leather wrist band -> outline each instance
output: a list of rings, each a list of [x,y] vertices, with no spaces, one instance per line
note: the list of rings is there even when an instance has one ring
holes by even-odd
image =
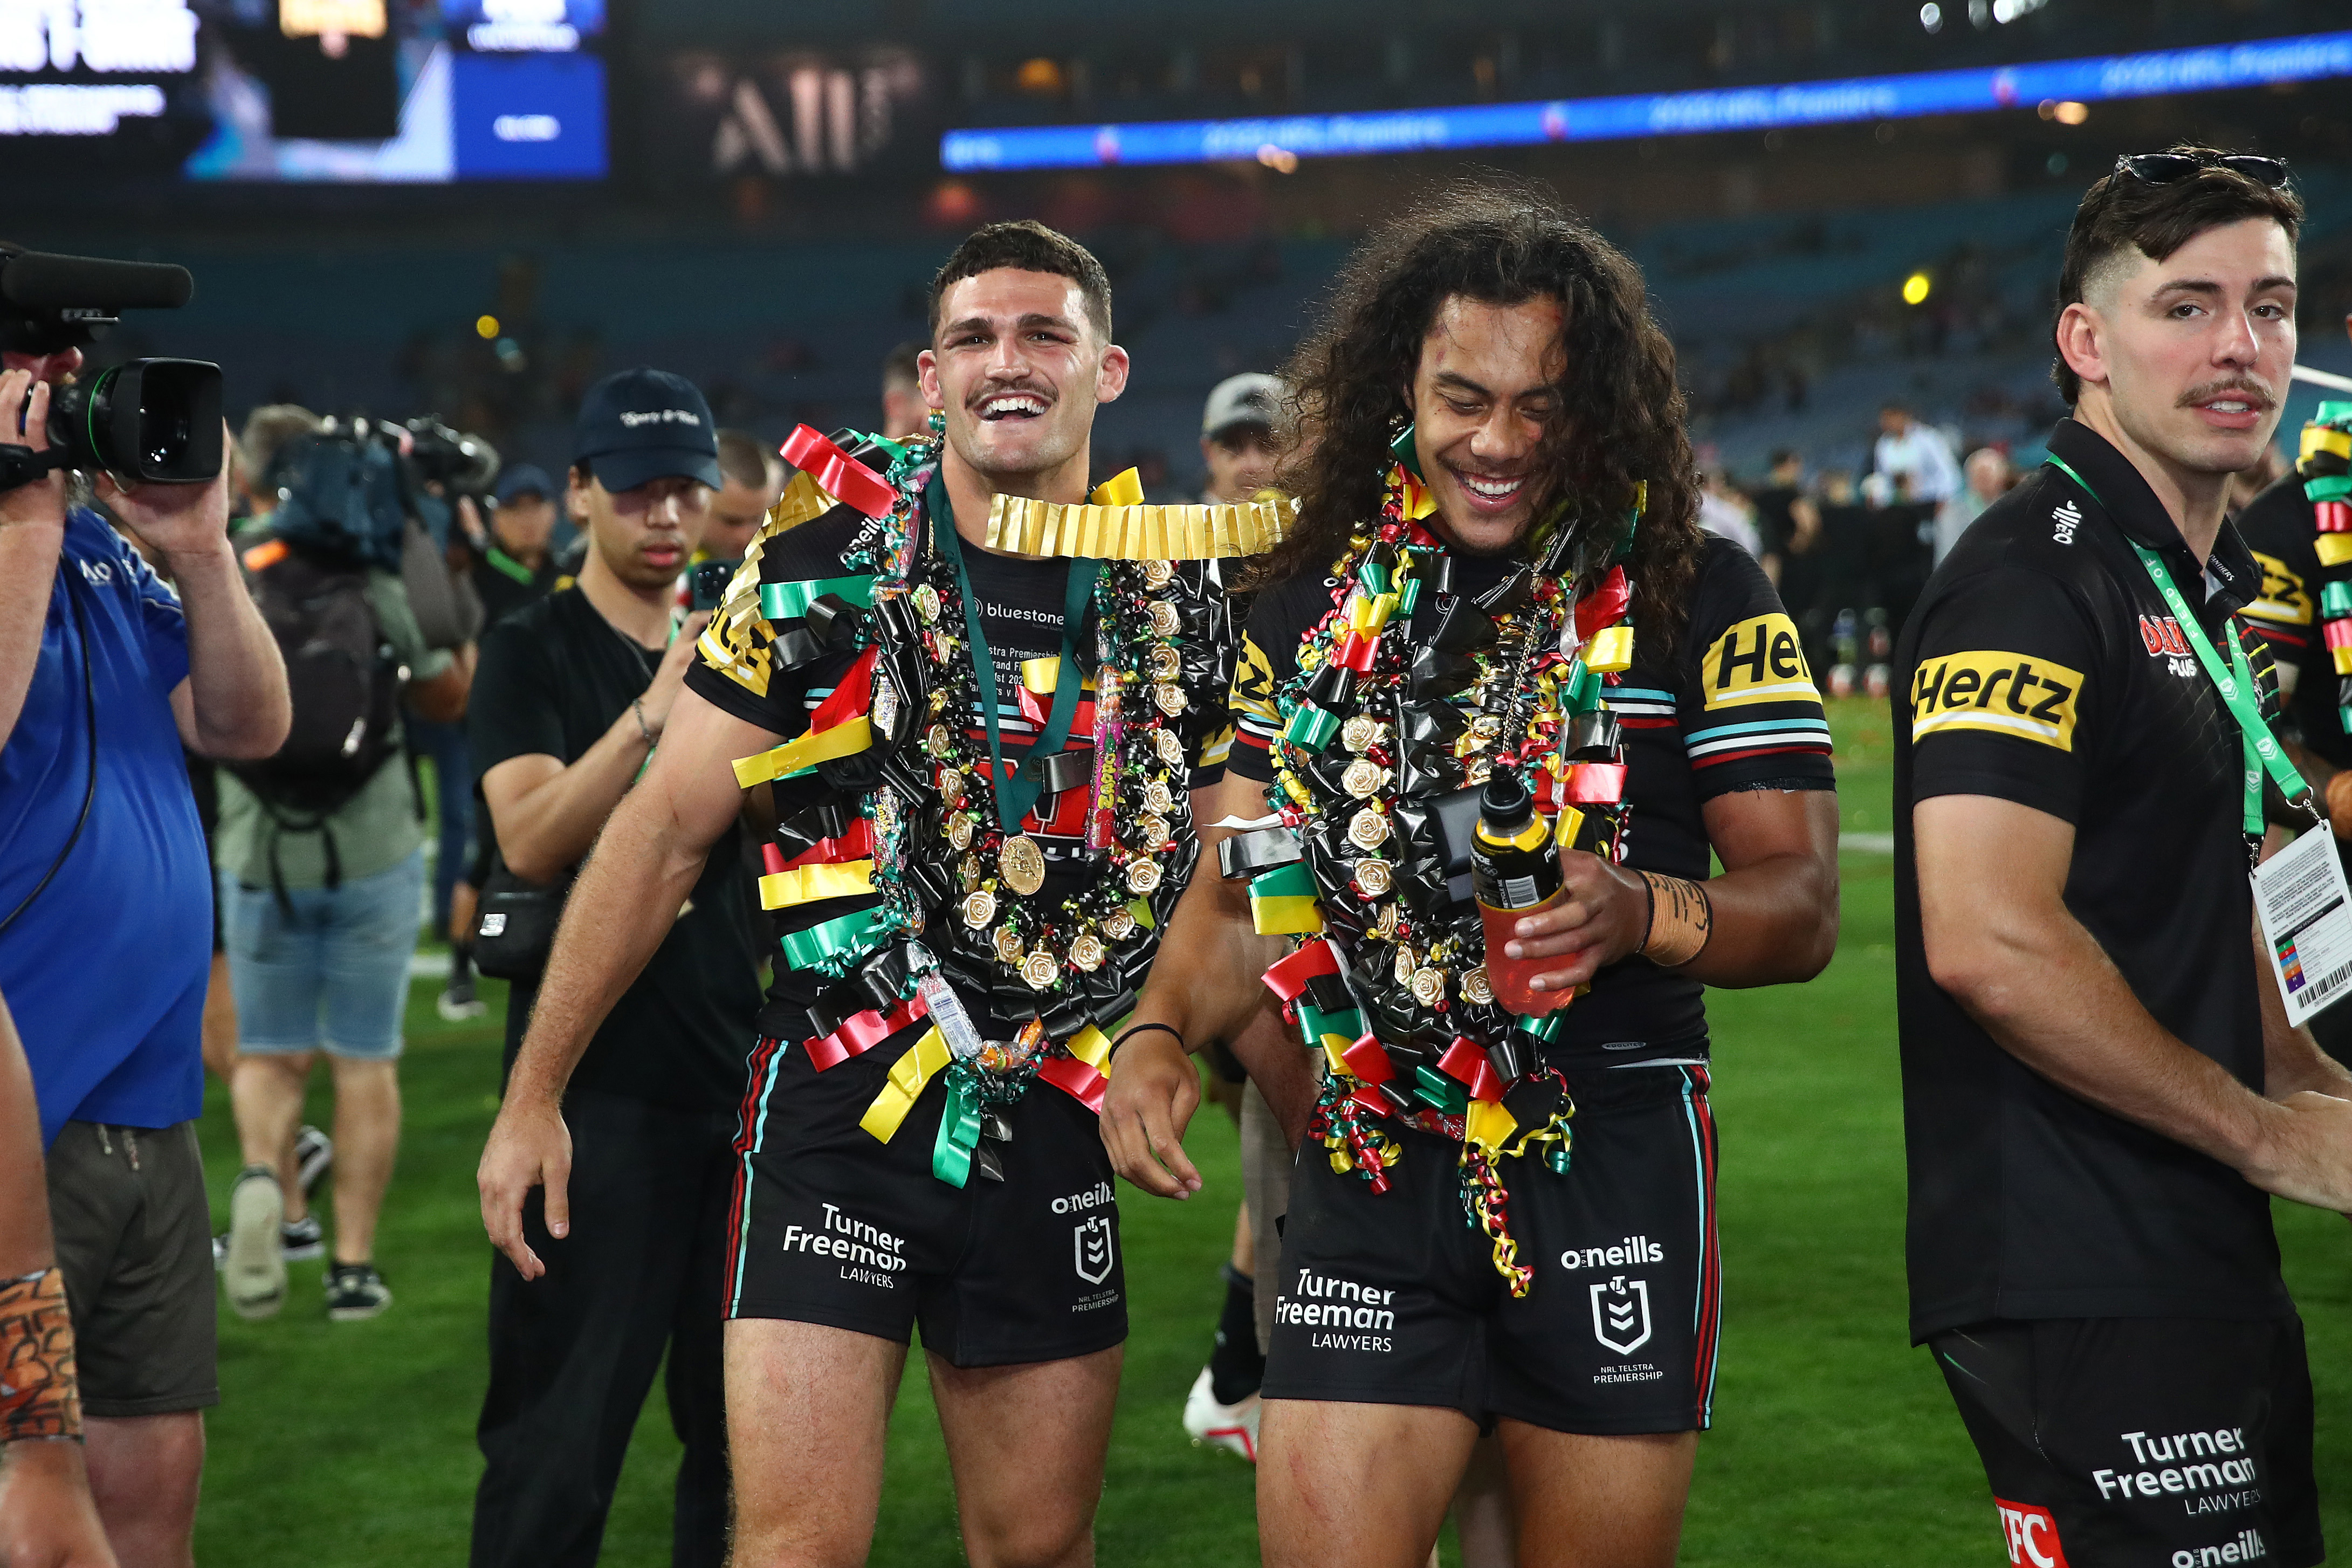
[[[1167,1033],[1175,1037],[1181,1048],[1185,1046],[1184,1037],[1181,1031],[1171,1026],[1158,1023],[1147,1023],[1132,1026],[1123,1031],[1115,1038],[1106,1058],[1106,1061],[1115,1058],[1118,1052],[1127,1040],[1139,1034],[1155,1031]]]
[[[1638,952],[1661,967],[1675,967],[1690,962],[1704,949],[1712,933],[1712,906],[1702,886],[1685,879],[1640,870],[1651,894],[1651,909],[1646,935]]]
[[[82,1425],[76,1372],[74,1333],[68,1309],[61,1271],[53,1267],[0,1282],[0,1364],[7,1374],[0,1382],[0,1444],[43,1439],[81,1439]]]

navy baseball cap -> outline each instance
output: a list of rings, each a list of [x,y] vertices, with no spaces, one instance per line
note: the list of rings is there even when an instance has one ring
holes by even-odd
[[[532,495],[543,499],[554,499],[559,493],[545,471],[536,465],[517,464],[505,468],[500,474],[496,486],[495,498],[499,505],[510,504],[524,495]]]
[[[593,385],[583,398],[575,426],[574,462],[583,463],[608,491],[626,491],[661,478],[680,477],[698,480],[715,489],[723,488],[715,424],[705,397],[692,383],[682,376],[641,366],[610,375]]]

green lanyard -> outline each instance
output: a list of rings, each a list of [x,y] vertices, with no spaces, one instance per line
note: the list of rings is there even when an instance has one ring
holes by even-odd
[[[532,569],[508,555],[494,543],[487,547],[485,559],[492,567],[519,584],[527,586],[531,585],[536,574]]]
[[[992,786],[1000,823],[1006,835],[1020,834],[1022,822],[1043,791],[1043,772],[1024,769],[1008,778],[1003,763],[993,661],[943,482],[935,475],[924,496],[937,551],[954,564],[980,696],[980,704],[992,766]],[[1061,646],[1054,701],[1045,729],[1036,736],[1026,756],[1041,760],[1061,751],[1074,721],[1084,677],[1076,660],[1076,641],[1098,574],[1099,562],[1080,557],[1070,562],[1065,600]]]
[[[2256,688],[2237,637],[2229,637],[2231,661],[2225,666],[2179,591],[2159,552],[2126,539],[2169,608],[2202,667],[2241,731],[2243,762],[2243,828],[2250,840],[2260,841],[2264,829],[2260,784],[2265,769],[2289,803],[2300,802],[2309,795],[2309,786],[2278,744],[2260,710]],[[2063,460],[2052,454],[2046,460],[2063,472],[2105,510],[2105,504],[2091,487]]]

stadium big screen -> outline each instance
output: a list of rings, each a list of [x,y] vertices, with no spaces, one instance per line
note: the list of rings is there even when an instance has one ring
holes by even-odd
[[[28,171],[99,179],[382,183],[599,179],[606,173],[604,0],[0,0],[0,162]]]

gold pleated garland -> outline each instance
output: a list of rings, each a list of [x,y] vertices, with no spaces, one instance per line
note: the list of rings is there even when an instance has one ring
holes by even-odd
[[[1262,499],[1241,504],[1193,505],[1114,505],[1052,503],[999,494],[992,500],[985,547],[1027,556],[1130,561],[1197,561],[1261,554],[1280,542],[1295,515],[1296,502],[1286,499]]]

